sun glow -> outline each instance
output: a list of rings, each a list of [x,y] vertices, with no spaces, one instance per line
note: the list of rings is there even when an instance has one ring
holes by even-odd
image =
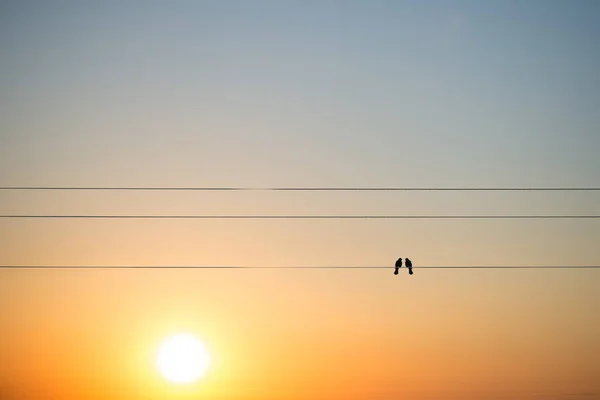
[[[203,344],[193,336],[189,334],[178,334],[167,339],[162,345],[159,351],[157,359],[157,366],[162,376],[167,380],[171,382],[180,384],[191,383],[203,377],[210,363],[210,357]]]

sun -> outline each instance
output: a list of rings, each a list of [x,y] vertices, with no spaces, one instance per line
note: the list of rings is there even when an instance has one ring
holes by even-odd
[[[162,376],[167,380],[173,383],[181,384],[192,383],[203,377],[210,364],[210,357],[202,342],[190,334],[177,334],[166,339],[160,348],[157,358],[157,366]]]

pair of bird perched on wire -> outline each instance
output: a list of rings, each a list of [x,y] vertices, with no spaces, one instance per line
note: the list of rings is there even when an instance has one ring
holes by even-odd
[[[400,258],[396,261],[395,266],[394,275],[398,275],[399,271],[399,267],[400,269],[402,266],[402,258]],[[412,267],[412,263],[410,259],[406,258],[405,261],[405,265],[408,269],[409,270],[409,274],[412,275],[413,273]]]

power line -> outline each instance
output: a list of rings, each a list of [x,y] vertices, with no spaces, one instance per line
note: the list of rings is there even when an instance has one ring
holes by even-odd
[[[309,266],[227,266],[205,265],[174,266],[160,265],[151,266],[147,265],[135,266],[136,265],[106,266],[97,265],[89,266],[61,265],[0,265],[0,269],[394,269],[394,266],[321,266],[317,265]],[[589,265],[585,266],[579,265],[570,266],[562,265],[553,265],[541,266],[536,266],[413,266],[412,269],[541,269],[600,269],[600,265],[595,266]]]
[[[448,187],[196,187],[192,186],[180,187],[146,187],[124,186],[120,187],[114,186],[85,187],[69,186],[54,187],[48,186],[4,186],[0,188],[1,191],[600,191],[600,187],[456,187],[452,188]]]
[[[15,214],[0,215],[0,219],[599,219],[600,215],[61,215],[41,214],[37,215]]]

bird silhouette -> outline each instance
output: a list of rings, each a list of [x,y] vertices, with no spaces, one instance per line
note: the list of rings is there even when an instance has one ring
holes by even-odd
[[[409,274],[412,275],[413,273],[412,267],[412,263],[410,259],[406,258],[405,260],[405,264],[406,266],[409,270]]]
[[[394,274],[397,275],[398,275],[398,271],[402,266],[402,258],[400,258],[396,261],[395,266]]]

